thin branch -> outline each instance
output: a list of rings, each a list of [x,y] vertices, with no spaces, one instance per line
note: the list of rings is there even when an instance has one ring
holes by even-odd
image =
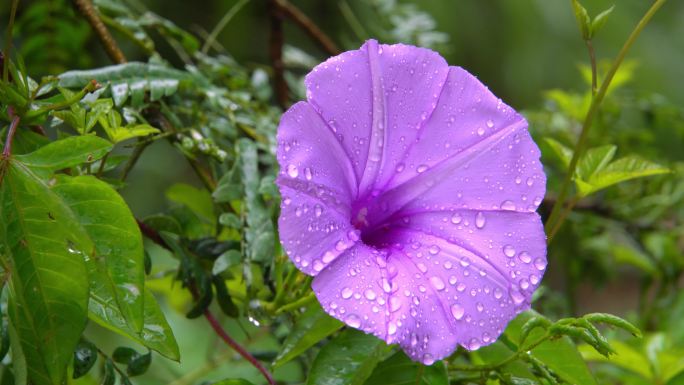
[[[328,36],[310,19],[300,10],[295,6],[286,0],[274,0],[274,4],[283,12],[283,15],[291,19],[299,26],[330,55],[338,55],[341,51],[329,36]]]
[[[554,238],[548,235],[551,230],[562,225],[563,221],[558,218],[562,213],[576,167],[580,158],[583,154],[588,140],[588,134],[602,102],[608,90],[609,85],[628,52],[642,31],[657,11],[667,0],[656,0],[644,15],[633,30],[619,52],[591,103],[590,107],[585,118],[579,138],[565,178],[558,195],[558,198],[545,225],[545,230],[547,234],[547,244],[550,244]]]
[[[591,68],[591,72],[592,78],[591,83],[592,97],[596,96],[597,88],[597,66],[596,62],[595,51],[591,39],[587,39],[585,42],[589,55]]]
[[[240,0],[235,3],[221,19],[216,25],[207,38],[202,46],[201,51],[204,54],[206,54],[215,42],[219,34],[226,26],[230,21],[246,4],[250,0]]]
[[[271,0],[268,2],[272,5],[269,8],[270,24],[271,28],[270,33],[269,51],[272,65],[274,72],[274,87],[276,95],[276,99],[281,108],[286,108],[288,104],[288,88],[284,76],[284,66],[282,57],[284,41],[283,30],[283,14],[280,9],[276,4],[278,0]]]
[[[11,154],[11,148],[13,139],[20,121],[20,116],[14,114],[14,110],[12,106],[8,106],[7,110],[10,118],[12,119],[8,130],[6,139],[4,145],[2,156],[3,159],[7,159]]]
[[[127,62],[125,56],[118,46],[117,44],[100,18],[97,11],[90,0],[73,0],[74,3],[79,11],[87,20],[95,32],[103,46],[106,52],[112,61],[118,64],[122,64]]]
[[[19,0],[13,0],[11,5],[10,16],[9,22],[7,28],[5,46],[5,55],[3,58],[2,78],[6,83],[9,79],[9,71],[8,65],[11,52],[12,42],[12,37],[14,22],[18,5]]]
[[[215,317],[211,311],[207,308],[204,312],[204,316],[210,324],[215,333],[230,347],[257,369],[264,377],[270,385],[276,385],[276,384],[270,372],[250,353],[236,341],[229,336],[220,323]],[[160,246],[168,250],[172,250],[166,243],[156,230],[140,221],[141,220],[137,220],[138,225],[142,233],[149,239],[153,241]],[[197,293],[191,286],[190,290],[194,297],[197,297]]]

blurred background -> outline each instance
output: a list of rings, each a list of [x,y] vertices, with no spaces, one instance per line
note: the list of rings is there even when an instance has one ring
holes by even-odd
[[[550,251],[550,266],[536,305],[549,317],[598,311],[627,315],[648,331],[670,330],[684,343],[684,332],[674,332],[684,313],[684,297],[681,293],[684,258],[684,34],[684,1],[669,1],[655,17],[632,48],[618,78],[621,84],[612,91],[592,134],[592,145],[616,143],[619,156],[635,154],[673,169],[670,174],[614,187],[581,202]],[[383,0],[291,0],[344,50],[358,48],[365,39],[374,38],[386,43],[401,42],[431,47],[441,53],[450,64],[467,68],[508,104],[525,113],[541,149],[549,180],[547,199],[552,203],[564,170],[543,139],[550,137],[572,146],[585,112],[589,89],[586,76],[587,50],[579,32],[570,1],[564,0],[440,0],[403,1]],[[101,67],[112,64],[86,22],[77,14],[69,0],[25,0],[20,2],[14,34],[15,44],[33,78],[57,74],[70,69]],[[269,54],[269,16],[267,0],[235,1],[127,0],[128,7],[161,15],[203,41],[226,14],[244,4],[216,38],[215,50],[228,54],[250,71],[261,69],[272,76]],[[138,218],[165,210],[171,203],[159,198],[169,186],[180,181],[200,185],[182,156],[166,141],[159,141],[148,148],[121,191]],[[229,375],[254,376],[253,369],[243,364],[219,367],[224,360],[210,354],[218,347],[212,334],[184,318],[181,312],[166,312],[186,358],[181,365],[162,360],[144,383],[165,383],[175,378],[194,379],[207,372],[216,378]],[[592,17],[615,4],[615,9],[594,43],[600,71],[612,60],[651,2],[647,0],[586,0],[584,4]],[[284,22],[285,59],[294,100],[303,96],[297,85],[308,68],[330,56],[293,23]],[[249,323],[229,320],[231,332],[255,342],[252,347],[266,351],[277,348],[277,341]],[[168,280],[148,284],[167,299],[167,307],[181,309],[190,297],[178,287],[170,287]],[[149,59],[145,49],[120,32],[111,31],[130,61]],[[153,35],[157,52],[176,67],[183,67],[184,59],[165,39]],[[156,269],[173,268],[171,259],[160,250],[154,257]],[[279,376],[295,380],[302,375],[296,365],[281,368]],[[6,28],[10,1],[0,1],[0,27]],[[116,11],[117,0],[98,0],[98,7]],[[545,202],[540,211],[546,216],[551,203]],[[112,348],[121,341],[110,341]]]

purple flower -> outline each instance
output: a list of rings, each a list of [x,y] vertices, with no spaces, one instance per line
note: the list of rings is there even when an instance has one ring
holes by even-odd
[[[345,52],[317,66],[306,78],[307,101],[295,104],[283,115],[278,131],[278,160],[282,170],[277,181],[282,197],[279,231],[283,247],[300,271],[315,277],[312,288],[324,309],[335,318],[391,343],[398,343],[412,359],[430,364],[451,354],[459,344],[472,351],[495,341],[513,317],[530,306],[531,295],[540,282],[547,264],[545,236],[539,215],[535,212],[545,193],[545,178],[539,158],[540,151],[529,135],[525,119],[491,93],[481,82],[460,67],[449,67],[442,57],[430,50],[406,45],[382,45],[371,39],[358,50]]]

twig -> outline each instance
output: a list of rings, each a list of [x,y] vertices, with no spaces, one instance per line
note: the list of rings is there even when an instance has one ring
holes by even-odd
[[[283,12],[283,15],[291,19],[299,26],[330,55],[338,55],[341,51],[331,39],[310,19],[300,10],[295,6],[286,0],[274,0],[274,4]]]
[[[592,78],[591,83],[592,97],[595,97],[597,90],[597,67],[594,47],[591,39],[586,39],[585,42],[589,54],[591,69]]]
[[[216,25],[207,38],[202,46],[201,51],[205,55],[213,45],[220,32],[223,30],[230,21],[244,6],[250,0],[240,0],[235,3],[221,19]]]
[[[246,360],[252,364],[264,377],[270,385],[276,385],[275,381],[270,373],[256,358],[237,342],[231,338],[223,328],[219,321],[215,317],[211,311],[207,308],[204,312],[204,316],[210,324],[215,333],[230,347]],[[138,220],[137,221],[138,225],[142,233],[148,238],[160,246],[170,250],[171,249],[162,238],[156,230]],[[197,297],[197,293],[191,285],[190,290],[194,297]]]
[[[11,5],[10,16],[9,22],[7,28],[4,54],[6,55],[2,59],[2,78],[6,83],[9,79],[9,70],[8,65],[11,52],[12,42],[12,35],[14,22],[18,5],[18,0],[13,0]]]
[[[130,157],[126,163],[120,177],[120,181],[124,182],[133,168],[136,164],[143,152],[151,142],[147,141],[139,141],[138,144],[133,151]]]
[[[7,110],[9,115],[12,119],[8,130],[7,135],[2,154],[2,159],[7,159],[11,154],[11,148],[13,139],[20,121],[20,116],[14,114],[14,110],[12,106],[8,106]]]
[[[284,42],[283,29],[283,14],[280,9],[276,4],[278,0],[269,0],[270,5],[269,9],[270,23],[271,28],[270,32],[269,51],[272,65],[274,72],[274,87],[276,94],[276,99],[281,108],[285,109],[288,104],[288,88],[284,76],[284,66],[282,58],[282,54]]]
[[[564,180],[558,195],[558,198],[546,223],[545,228],[547,235],[547,244],[550,244],[554,238],[548,235],[551,230],[562,225],[563,221],[558,219],[562,213],[566,198],[579,160],[582,155],[587,144],[588,134],[591,128],[600,106],[608,90],[609,85],[629,50],[637,38],[656,12],[667,0],[656,0],[635,27],[622,47],[602,82],[600,87],[592,101],[583,124],[582,129]]]
[[[99,16],[95,8],[90,0],[73,0],[74,3],[79,11],[87,20],[95,32],[102,44],[105,50],[112,61],[118,64],[126,63],[127,61],[123,53],[118,46]]]

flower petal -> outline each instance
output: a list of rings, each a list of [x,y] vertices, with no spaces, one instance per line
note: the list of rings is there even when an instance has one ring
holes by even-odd
[[[313,280],[312,287],[320,303],[327,313],[353,327],[375,335],[383,340],[386,336],[386,321],[389,311],[388,294],[391,290],[389,273],[387,269],[386,256],[377,250],[358,242],[342,254],[319,274]]]
[[[399,288],[397,297],[388,301],[400,301],[401,312],[388,319],[388,330],[396,329],[395,338],[388,332],[389,342],[398,342],[412,359],[428,363],[451,355],[458,343],[470,351],[494,342],[505,328],[506,324],[520,312],[529,308],[531,295],[539,284],[546,267],[546,249],[544,232],[540,217],[535,213],[499,212],[475,212],[466,209],[442,212],[426,212],[411,216],[408,221],[402,218],[390,224],[388,232],[376,234],[372,242],[388,248],[393,244],[393,251],[387,263],[396,267],[397,274],[392,278],[391,285]]]
[[[299,102],[283,115],[278,132],[278,145],[277,156],[281,169],[277,182],[282,196],[279,229],[281,243],[288,254],[300,270],[310,275],[315,275],[343,251],[358,240],[358,232],[351,227],[349,219],[352,196],[356,195],[356,182],[353,168],[341,145],[313,108],[305,102]]]
[[[399,210],[466,208],[482,210],[509,210],[531,212],[536,210],[545,192],[545,177],[539,158],[541,153],[527,131],[527,123],[524,118],[504,104],[473,76],[460,68],[452,67],[437,107],[422,131],[420,137],[406,154],[406,168],[396,174],[389,184],[386,192],[369,207],[367,216],[372,219],[372,225],[381,223]]]
[[[404,45],[379,45],[375,40],[370,40],[358,50],[349,51],[328,60],[315,68],[306,78],[308,99],[334,131],[353,160],[356,174],[359,181],[359,196],[364,199],[375,187],[383,185],[400,165],[405,151],[415,139],[422,125],[430,115],[435,106],[448,72],[448,65],[440,55],[427,49]]]

